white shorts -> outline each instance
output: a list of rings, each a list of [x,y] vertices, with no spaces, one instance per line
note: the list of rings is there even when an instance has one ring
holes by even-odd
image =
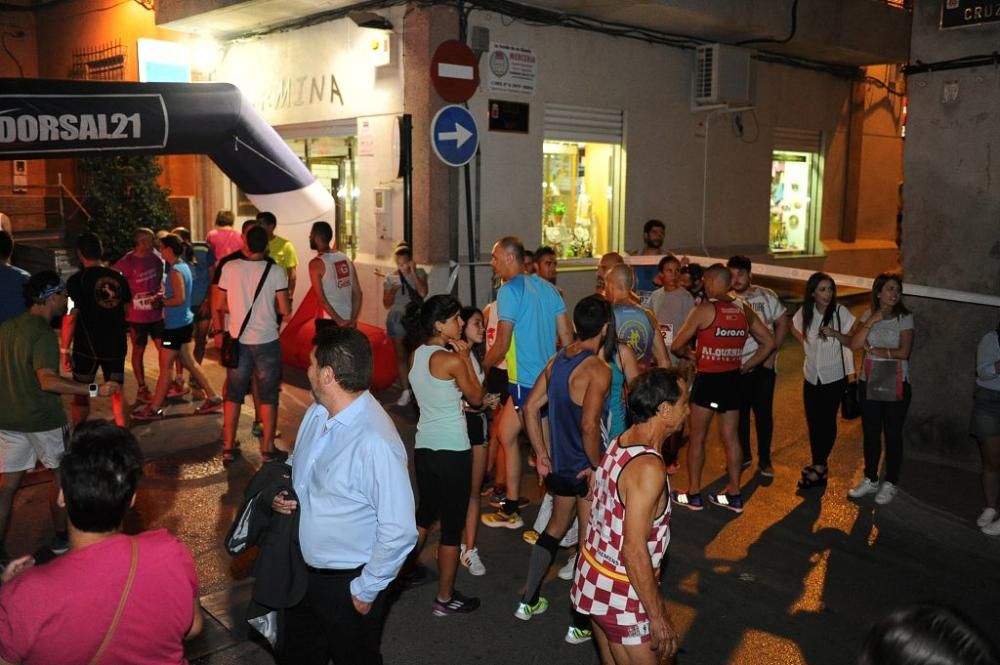
[[[0,464],[4,473],[11,473],[32,470],[39,459],[47,469],[58,469],[65,449],[65,444],[69,430],[67,426],[51,430],[28,433],[0,430]]]

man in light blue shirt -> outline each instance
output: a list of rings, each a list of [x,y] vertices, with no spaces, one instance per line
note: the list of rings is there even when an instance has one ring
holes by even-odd
[[[373,358],[367,338],[354,328],[331,327],[317,333],[308,374],[315,403],[304,415],[290,463],[296,500],[279,493],[271,507],[284,515],[300,509],[299,538],[304,559],[309,569],[308,586],[303,602],[286,611],[285,639],[278,662],[299,665],[326,665],[331,658],[334,663],[381,663],[380,638],[385,616],[385,589],[394,578],[417,539],[413,496],[408,473],[405,449],[393,422],[369,392]]]

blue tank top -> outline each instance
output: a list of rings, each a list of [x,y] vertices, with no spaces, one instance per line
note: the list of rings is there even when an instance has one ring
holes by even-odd
[[[620,360],[616,352],[609,364],[611,368],[611,380],[609,393],[605,409],[605,416],[603,420],[602,443],[602,454],[610,442],[619,436],[628,428],[627,411],[625,400],[625,376],[620,364]]]
[[[654,335],[660,334],[658,330],[654,329],[646,310],[639,306],[628,304],[615,304],[614,311],[618,340],[628,345],[634,353],[641,370],[647,369],[653,363],[653,351]]]
[[[559,351],[554,360],[548,382],[548,406],[551,447],[552,472],[559,477],[575,481],[578,473],[590,467],[590,463],[584,451],[582,437],[582,406],[574,403],[570,394],[569,381],[574,370],[585,360],[594,354],[589,351],[582,351],[571,357],[567,357],[565,349]]]
[[[192,276],[189,266],[182,260],[178,260],[169,270],[165,281],[164,294],[167,299],[174,296],[170,272],[176,272],[181,276],[185,290],[185,302],[181,305],[166,307],[164,311],[164,328],[169,329],[176,329],[185,327],[193,322],[194,317],[191,311],[192,293]]]

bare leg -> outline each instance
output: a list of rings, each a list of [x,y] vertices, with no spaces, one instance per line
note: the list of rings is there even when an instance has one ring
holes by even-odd
[[[144,368],[144,354],[146,347],[145,345],[139,346],[133,341],[131,353],[131,363],[136,380],[139,388],[146,387]]]
[[[13,501],[15,494],[23,479],[25,471],[19,471],[0,474],[0,545],[5,537],[10,518]]]
[[[150,406],[154,409],[160,408],[164,404],[171,380],[171,370],[175,359],[177,358],[178,352],[173,350],[160,347],[158,348],[159,362],[159,373],[152,401]]]
[[[481,501],[479,492],[484,476],[487,458],[487,445],[477,445],[472,447],[472,480],[469,504],[466,517],[464,535],[464,542],[466,549],[472,549],[476,547]]]
[[[437,599],[441,601],[446,601],[451,599],[454,588],[454,583],[458,566],[459,552],[459,546],[448,546],[439,544],[437,554],[437,562],[439,577],[437,595]]]
[[[983,485],[986,507],[1000,508],[1000,437],[990,437],[980,443],[983,466]]]
[[[223,436],[223,446],[224,450],[230,450],[236,447],[236,434],[240,412],[240,404],[227,399],[224,403]]]
[[[617,665],[612,655],[607,638],[603,631],[597,623],[593,621],[591,622],[593,635],[596,639],[599,654],[601,661],[601,665]]]
[[[691,432],[689,441],[687,461],[689,481],[688,488],[689,493],[698,493],[701,489],[701,478],[705,457],[705,443],[710,422],[714,411],[691,403],[690,408]]]
[[[276,428],[277,408],[277,404],[265,404],[261,403],[258,413],[260,415],[263,431],[263,435],[260,446],[261,453],[272,452],[274,445],[274,437]]]
[[[187,368],[191,376],[205,393],[208,400],[216,399],[218,395],[211,386],[206,375],[200,365],[196,363],[192,353],[192,343],[182,345],[179,359],[183,367]]]
[[[392,337],[392,341],[394,346],[400,385],[402,390],[409,390],[410,386],[408,378],[408,359],[409,355],[405,347],[403,338]]]
[[[728,477],[728,484],[724,492],[737,495],[740,491],[740,477],[742,469],[742,461],[743,457],[738,435],[739,411],[734,409],[720,414],[720,428],[724,446]]]
[[[518,438],[523,426],[520,414],[515,408],[513,400],[509,400],[503,408],[498,435],[500,443],[506,456],[506,498],[513,500],[519,498],[521,474],[521,461]]]
[[[195,322],[194,333],[194,343],[193,358],[199,365],[202,364],[206,352],[207,340],[207,335],[210,321],[207,319]]]
[[[50,493],[49,499],[51,516],[56,533],[63,533],[67,531],[67,519],[66,510],[58,505],[58,498],[61,488],[61,479],[58,468],[50,470],[53,472],[54,480]]]
[[[119,391],[115,393],[111,396],[111,402],[114,420],[119,427],[128,428],[128,424],[127,411],[122,387],[119,383]]]

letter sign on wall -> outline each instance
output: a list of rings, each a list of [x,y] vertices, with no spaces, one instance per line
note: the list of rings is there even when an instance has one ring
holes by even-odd
[[[967,27],[1000,21],[1000,0],[942,0],[941,29],[945,29]]]

